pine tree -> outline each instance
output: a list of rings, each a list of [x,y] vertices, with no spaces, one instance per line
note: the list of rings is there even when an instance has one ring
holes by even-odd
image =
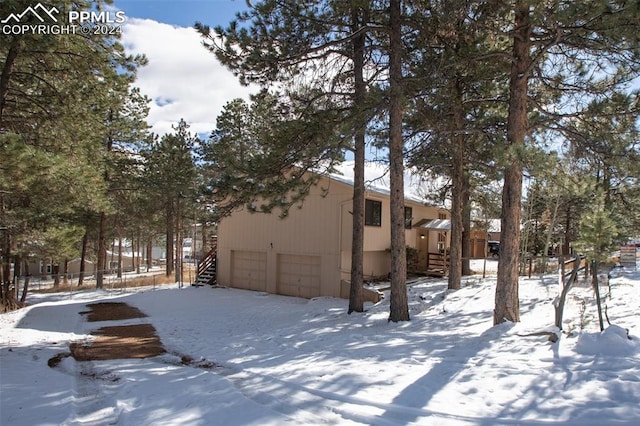
[[[391,278],[390,313],[389,320],[394,322],[410,320],[409,314],[406,283],[407,266],[406,261],[405,225],[404,206],[404,144],[402,130],[404,103],[403,76],[402,71],[404,52],[402,44],[402,16],[400,0],[391,0],[389,18],[389,104],[389,136],[390,190],[391,244]]]
[[[328,131],[326,135],[342,135],[346,138],[353,137],[352,149],[355,155],[354,180],[351,286],[348,312],[363,312],[362,268],[364,225],[364,165],[365,133],[371,115],[364,69],[367,62],[372,62],[367,36],[372,30],[370,3],[361,1],[339,2],[320,1],[305,3],[297,1],[276,1],[269,0],[253,4],[250,11],[242,14],[226,28],[216,28],[214,37],[210,29],[200,24],[195,25],[207,39],[210,48],[222,62],[239,75],[241,82],[256,82],[268,87],[273,81],[283,84],[291,98],[308,100],[302,103],[302,108],[328,112],[331,108],[343,113],[340,122],[331,130],[320,123],[320,127]],[[339,142],[344,149],[350,143]],[[343,155],[336,149],[337,159]]]
[[[182,282],[182,233],[184,218],[192,209],[191,205],[195,200],[196,179],[195,148],[200,142],[198,136],[189,132],[189,126],[183,119],[173,128],[174,132],[165,134],[144,151],[146,170],[146,185],[158,201],[158,207],[162,211],[165,225],[165,240],[167,257],[166,274],[168,276],[175,272],[176,282]]]
[[[303,199],[312,185],[317,182],[318,174],[308,172],[330,167],[333,162],[340,158],[341,144],[332,144],[330,138],[340,116],[331,110],[320,111],[290,107],[275,95],[262,93],[253,97],[250,105],[240,98],[229,102],[217,119],[217,127],[203,146],[201,153],[204,171],[208,177],[207,186],[215,201],[215,220],[221,219],[240,206],[252,211],[271,212],[277,210],[282,217],[287,215],[290,207]]]
[[[492,30],[495,18],[486,4],[464,0],[443,0],[435,2],[414,2],[416,9],[411,20],[416,31],[409,39],[412,51],[410,59],[411,83],[413,94],[412,110],[408,112],[408,126],[411,130],[409,163],[421,170],[432,170],[436,175],[450,177],[451,219],[452,223],[449,273],[449,289],[460,289],[462,273],[469,273],[472,184],[482,175],[495,174],[490,170],[494,147],[501,141],[500,126],[503,120],[505,79],[506,65],[500,61],[487,62],[504,43]]]
[[[115,36],[95,34],[88,35],[78,34],[44,35],[25,33],[21,34],[0,34],[0,148],[7,166],[0,171],[0,190],[7,194],[4,198],[8,237],[4,251],[9,258],[11,247],[17,249],[16,254],[21,255],[20,247],[27,247],[37,235],[51,229],[73,228],[91,212],[95,213],[109,209],[104,178],[105,165],[102,161],[106,136],[105,124],[108,110],[113,110],[125,97],[122,92],[134,76],[136,67],[143,63],[143,58],[127,56]],[[25,5],[19,2],[2,2],[0,7],[2,17],[19,11]],[[64,11],[72,7],[91,9],[93,2],[64,2],[57,6]],[[77,235],[73,232],[61,232],[57,235]]]
[[[140,190],[136,186],[139,182],[140,158],[139,154],[147,137],[148,126],[144,120],[148,112],[148,99],[135,88],[128,88],[134,76],[129,74],[113,74],[103,113],[101,124],[102,146],[103,153],[102,162],[103,178],[108,186],[106,194],[110,202],[107,208],[98,213],[98,245],[96,276],[97,288],[102,288],[104,276],[107,268],[107,239],[119,236],[107,233],[108,223],[112,223],[111,229],[118,229],[122,227],[117,218],[117,214],[125,210],[130,192]],[[132,181],[137,178],[137,182]]]
[[[640,17],[638,4],[621,1],[605,2],[595,0],[576,3],[550,2],[541,8],[531,1],[519,1],[515,3],[512,36],[512,67],[510,76],[509,113],[507,124],[507,139],[502,208],[502,236],[494,312],[494,324],[506,321],[519,321],[518,278],[522,184],[523,169],[527,153],[527,143],[533,135],[533,129],[552,129],[565,120],[579,121],[590,116],[584,108],[585,102],[610,97],[626,89],[626,85],[640,74],[640,59],[637,47],[637,27]]]

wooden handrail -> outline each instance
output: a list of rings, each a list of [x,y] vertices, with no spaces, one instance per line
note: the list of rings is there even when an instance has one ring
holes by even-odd
[[[200,275],[208,269],[213,263],[216,257],[217,253],[217,243],[212,248],[202,259],[198,264],[197,269],[197,275]]]

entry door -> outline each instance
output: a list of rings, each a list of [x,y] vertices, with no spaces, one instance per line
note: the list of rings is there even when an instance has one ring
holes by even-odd
[[[418,230],[416,247],[418,248],[418,270],[423,271],[427,271],[428,259],[429,236],[429,232],[427,230]]]

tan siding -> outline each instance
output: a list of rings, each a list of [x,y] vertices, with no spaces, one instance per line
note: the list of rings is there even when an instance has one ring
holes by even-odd
[[[365,279],[370,279],[375,278],[386,277],[390,271],[390,251],[368,251],[364,253],[363,266],[363,272]]]
[[[390,206],[388,198],[385,198],[377,194],[367,193],[365,198],[382,202],[382,209],[381,226],[365,226],[364,249],[365,252],[372,251],[383,251],[390,248]]]
[[[350,199],[341,204],[340,243],[341,251],[350,253],[352,248],[352,235],[353,217],[352,213],[353,207],[352,200]]]

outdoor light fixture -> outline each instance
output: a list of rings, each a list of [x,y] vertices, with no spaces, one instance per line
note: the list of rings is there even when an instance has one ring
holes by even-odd
[[[425,238],[425,235],[424,234],[420,234],[420,238],[423,239]]]

